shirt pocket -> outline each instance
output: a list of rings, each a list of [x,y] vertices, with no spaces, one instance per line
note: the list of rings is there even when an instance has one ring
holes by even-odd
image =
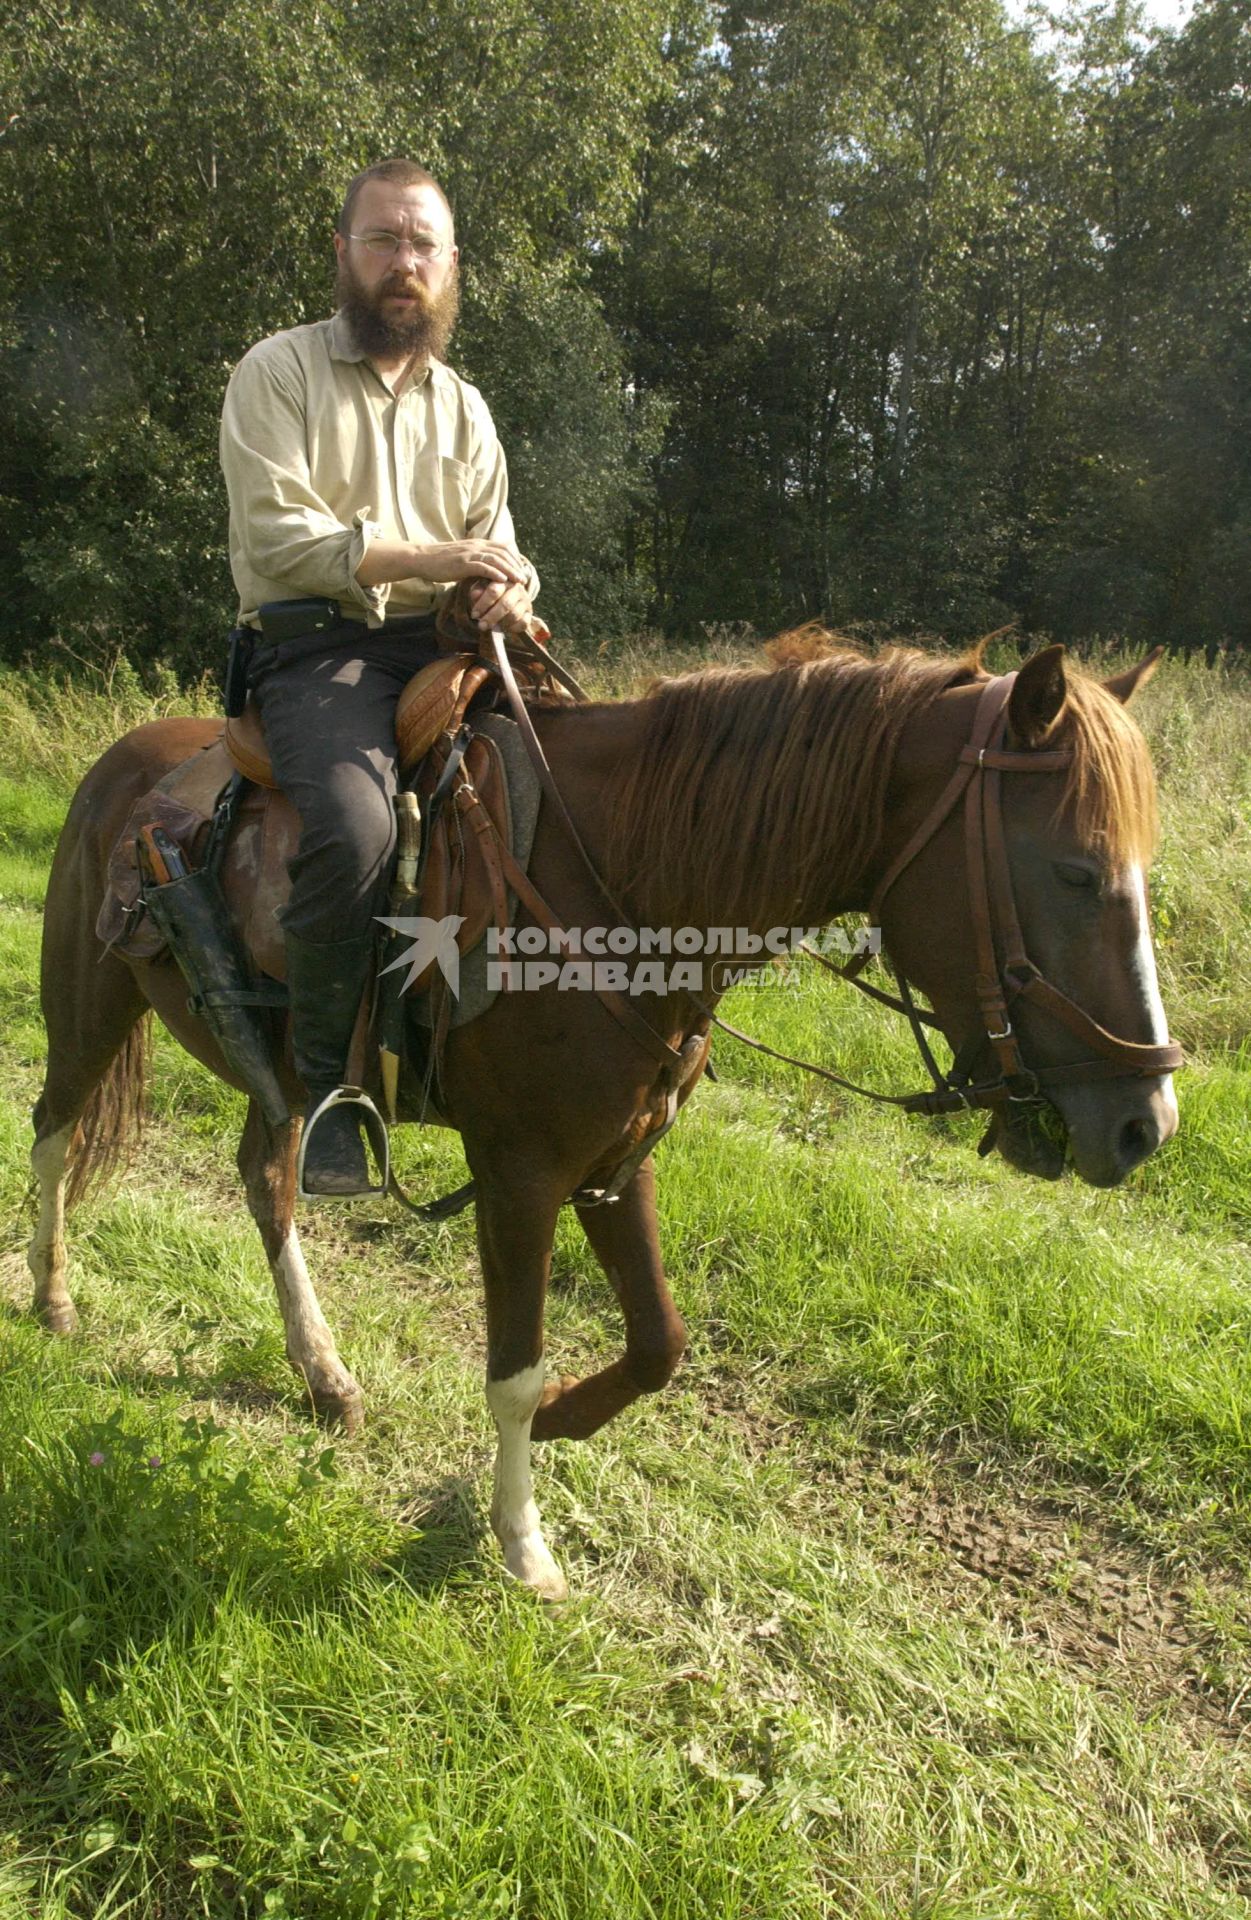
[[[423,528],[439,540],[459,540],[466,537],[468,513],[474,486],[474,469],[467,463],[431,450],[419,456],[414,463],[412,473],[412,498],[417,517]]]

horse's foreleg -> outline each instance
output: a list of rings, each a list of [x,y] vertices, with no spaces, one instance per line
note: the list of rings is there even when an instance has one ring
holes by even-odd
[[[38,1219],[27,1257],[35,1285],[34,1309],[44,1326],[54,1333],[71,1334],[78,1330],[78,1317],[66,1283],[66,1255],[64,1231],[68,1157],[75,1132],[75,1124],[64,1125],[37,1139],[30,1156],[38,1190]]]
[[[669,1292],[662,1265],[656,1220],[653,1163],[649,1156],[616,1203],[578,1211],[579,1220],[616,1293],[626,1321],[626,1354],[606,1369],[581,1381],[564,1377],[547,1388],[533,1422],[533,1438],[586,1438],[644,1393],[660,1390],[671,1377],[685,1349],[685,1327]]]
[[[498,1432],[491,1519],[509,1573],[548,1601],[566,1596],[567,1584],[544,1539],[533,1492],[530,1459],[531,1422],[543,1390],[543,1314],[559,1194],[536,1200],[536,1181],[509,1191],[495,1181],[479,1179],[477,1222],[485,1291],[488,1343],[486,1397]]]
[[[328,1421],[340,1423],[351,1434],[363,1421],[363,1393],[341,1359],[308,1273],[294,1221],[295,1165],[298,1128],[295,1122],[271,1129],[255,1102],[250,1102],[237,1162],[245,1184],[249,1208],[259,1229],[274,1280],[284,1324],[287,1356],[296,1373],[302,1376],[316,1412]]]

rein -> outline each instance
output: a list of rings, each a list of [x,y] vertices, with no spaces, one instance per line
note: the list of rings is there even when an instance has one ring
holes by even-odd
[[[959,1047],[947,1073],[939,1067],[924,1031],[940,1023],[916,1005],[906,977],[897,969],[898,998],[859,979],[867,954],[840,968],[810,949],[802,948],[831,972],[907,1018],[933,1086],[919,1092],[895,1096],[859,1086],[827,1068],[781,1052],[740,1031],[690,994],[701,1015],[733,1038],[781,1062],[798,1067],[859,1096],[912,1113],[931,1115],[1002,1104],[1036,1107],[1046,1104],[1044,1089],[1069,1082],[1127,1076],[1158,1076],[1182,1067],[1185,1055],[1177,1043],[1139,1044],[1109,1032],[1044,976],[1026,953],[1011,879],[1002,809],[1002,775],[1015,772],[1050,773],[1066,769],[1072,757],[1068,749],[1036,750],[1009,748],[1007,710],[1016,672],[987,680],[981,691],[970,737],[944,790],[876,887],[868,907],[869,923],[877,926],[886,896],[962,801],[975,954],[974,986],[981,1022]],[[597,871],[566,808],[517,683],[503,633],[491,633],[496,668],[543,789],[596,888],[624,926],[630,921]],[[1096,1056],[1063,1065],[1028,1068],[1010,1016],[1018,1001],[1039,1007],[1075,1035]],[[601,992],[599,997],[622,1026],[672,1074],[685,1064],[623,995]],[[508,860],[510,880],[540,924],[550,929],[559,924],[526,876]],[[974,1082],[973,1067],[988,1045],[998,1070],[996,1078]],[[571,676],[559,669],[556,677],[582,695]],[[546,652],[534,647],[534,657],[550,668]]]
[[[546,797],[551,804],[598,892],[624,926],[629,919],[606,885],[590,857],[563,800],[518,685],[503,632],[495,628],[490,636],[497,671],[504,685],[509,704]],[[597,989],[597,996],[620,1025],[671,1074],[681,1073],[685,1065],[682,1054],[667,1043],[624,995],[607,989]],[[510,883],[544,931],[565,930],[501,841],[501,856]],[[562,669],[555,675],[585,703],[587,697],[572,676]],[[534,658],[550,671],[553,665],[544,650],[529,642]],[[570,942],[571,957],[577,957]]]

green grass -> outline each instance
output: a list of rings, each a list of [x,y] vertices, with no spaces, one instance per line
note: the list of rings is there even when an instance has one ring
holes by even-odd
[[[360,1439],[335,1443],[313,1426],[285,1360],[271,1283],[232,1171],[242,1104],[162,1038],[156,1049],[150,1141],[128,1174],[70,1222],[79,1340],[51,1342],[26,1313],[26,1154],[42,1049],[35,985],[42,878],[72,779],[107,736],[152,711],[125,676],[101,693],[0,680],[0,992],[3,996],[0,1290],[0,1917],[509,1916],[514,1920],[912,1920],[1158,1920],[1251,1912],[1248,1553],[1251,1542],[1251,1290],[1247,1179],[1251,894],[1251,686],[1170,664],[1143,704],[1161,766],[1165,831],[1154,886],[1166,1004],[1196,1058],[1180,1080],[1181,1136],[1119,1191],[1033,1183],[975,1155],[976,1121],[919,1122],[849,1102],[719,1040],[718,1070],[658,1155],[664,1254],[693,1342],[679,1380],[588,1443],[539,1450],[539,1502],[575,1597],[548,1611],[505,1582],[485,1517],[491,1446],[481,1387],[483,1336],[470,1218],[433,1228],[364,1207],[311,1213],[301,1231],[326,1311],[369,1404]],[[824,983],[802,993],[741,989],[729,1016],[765,1039],[886,1087],[919,1084],[908,1044],[885,1015]],[[580,1372],[618,1353],[619,1317],[573,1218],[560,1224],[548,1324],[552,1365]],[[465,1177],[456,1140],[410,1130],[395,1143],[405,1184],[433,1194]],[[660,664],[640,657],[595,668],[606,676]]]

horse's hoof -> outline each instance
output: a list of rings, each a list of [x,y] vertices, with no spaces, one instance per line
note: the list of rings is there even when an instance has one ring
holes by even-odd
[[[52,1305],[37,1305],[36,1309],[37,1317],[46,1331],[61,1336],[70,1336],[78,1333],[80,1329],[79,1319],[74,1305],[69,1301]]]
[[[540,1535],[531,1535],[509,1543],[503,1547],[505,1566],[511,1576],[547,1603],[557,1603],[568,1598],[568,1587],[564,1576]]]
[[[318,1418],[328,1426],[340,1428],[345,1438],[350,1438],[360,1430],[364,1422],[364,1398],[358,1387],[349,1391],[312,1391],[312,1399]]]

